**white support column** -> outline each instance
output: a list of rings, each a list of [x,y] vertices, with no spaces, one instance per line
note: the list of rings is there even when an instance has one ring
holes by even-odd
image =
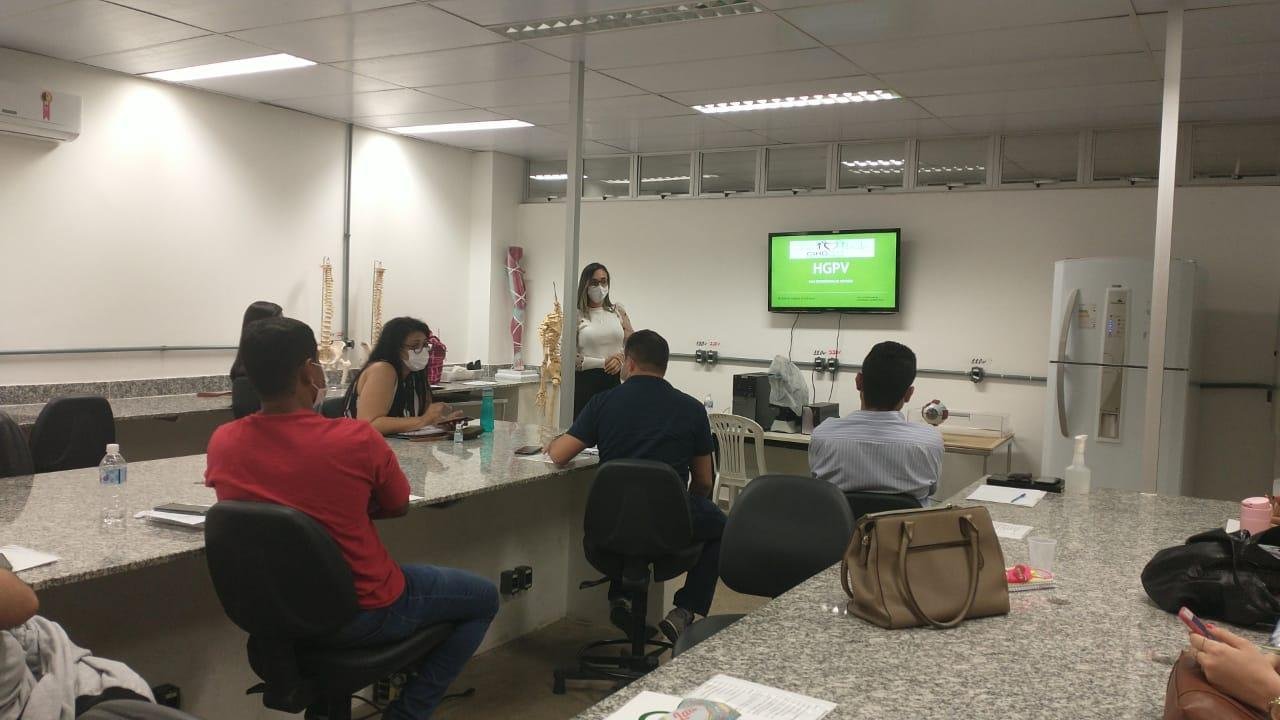
[[[572,426],[574,405],[578,313],[576,296],[578,279],[582,177],[583,102],[585,69],[584,62],[579,59],[570,65],[570,137],[567,160],[566,209],[563,286],[563,330],[561,340],[561,377],[558,424],[563,431]]]
[[[1153,251],[1153,283],[1148,358],[1148,371],[1144,417],[1145,423],[1142,462],[1142,489],[1148,492],[1156,492],[1159,464],[1162,404],[1164,383],[1164,364],[1168,308],[1169,279],[1172,253],[1172,233],[1175,189],[1177,178],[1177,154],[1183,36],[1183,0],[1170,0],[1166,28],[1164,79],[1155,241]]]

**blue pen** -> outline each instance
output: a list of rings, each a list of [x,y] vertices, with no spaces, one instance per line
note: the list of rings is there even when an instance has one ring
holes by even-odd
[[[1027,496],[1025,492],[1015,497],[1011,502],[1011,504],[1015,504],[1019,501],[1023,499]]]

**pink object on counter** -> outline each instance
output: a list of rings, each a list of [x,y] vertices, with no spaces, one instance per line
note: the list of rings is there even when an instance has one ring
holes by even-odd
[[[1266,497],[1252,497],[1241,500],[1240,521],[1241,529],[1247,530],[1252,534],[1258,534],[1271,528],[1271,503]]]

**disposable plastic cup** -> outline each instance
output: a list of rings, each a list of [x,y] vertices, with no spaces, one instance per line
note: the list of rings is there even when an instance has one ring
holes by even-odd
[[[1034,569],[1052,573],[1056,552],[1057,540],[1048,538],[1028,538],[1030,565]]]

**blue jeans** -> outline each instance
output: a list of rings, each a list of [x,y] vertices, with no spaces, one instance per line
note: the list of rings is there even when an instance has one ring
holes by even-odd
[[[718,580],[718,563],[722,537],[727,518],[724,512],[708,498],[690,495],[688,501],[691,517],[693,542],[703,544],[703,549],[696,564],[687,572],[684,586],[675,593],[673,600],[676,607],[704,616],[709,614]],[[609,594],[610,599],[621,597],[622,593],[615,583],[611,583]]]
[[[440,702],[448,687],[477,649],[498,610],[498,594],[493,582],[472,573],[456,569],[423,565],[401,565],[407,585],[399,599],[385,608],[362,610],[325,644],[336,647],[359,647],[383,645],[404,639],[425,626],[450,622],[456,626],[449,638],[425,658],[399,698],[389,705],[383,716],[385,720],[418,720],[429,718]]]

